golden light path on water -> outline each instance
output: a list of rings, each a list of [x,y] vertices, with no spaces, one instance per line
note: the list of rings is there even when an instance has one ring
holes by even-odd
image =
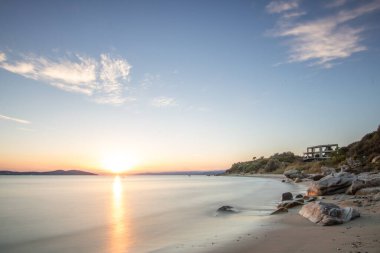
[[[117,253],[123,253],[127,252],[131,245],[130,236],[129,226],[126,211],[124,199],[124,195],[122,181],[120,176],[115,176],[112,187],[113,187],[112,209],[111,212],[111,223],[110,248],[108,252]]]

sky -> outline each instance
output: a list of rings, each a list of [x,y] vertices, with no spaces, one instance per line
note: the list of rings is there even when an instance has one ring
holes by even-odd
[[[380,0],[304,0],[252,1],[193,0],[69,1],[37,1],[2,0],[0,7],[0,168],[21,171],[63,169],[79,169],[104,172],[118,166],[128,167],[131,171],[145,172],[183,170],[208,170],[227,169],[235,162],[250,160],[254,156],[269,156],[278,152],[291,151],[299,155],[309,146],[336,143],[343,146],[360,139],[363,135],[376,129],[380,123]]]

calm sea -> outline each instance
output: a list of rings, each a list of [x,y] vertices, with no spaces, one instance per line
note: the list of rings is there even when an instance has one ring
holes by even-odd
[[[34,253],[103,252],[121,253],[128,252],[138,253],[143,252],[206,252],[213,248],[218,247],[244,233],[260,230],[260,226],[265,223],[269,214],[284,191],[299,191],[293,185],[282,183],[277,180],[265,178],[199,176],[141,176],[119,177],[95,176],[1,176],[0,181],[0,252]],[[231,205],[242,211],[238,214],[220,215],[216,211],[221,205]]]

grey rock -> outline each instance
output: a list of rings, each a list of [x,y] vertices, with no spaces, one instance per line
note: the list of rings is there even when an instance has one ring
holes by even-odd
[[[363,173],[358,175],[357,179],[352,182],[351,186],[347,189],[346,193],[354,195],[358,191],[361,189],[365,188],[374,187],[379,187],[380,185],[380,174],[378,173],[374,174],[368,173]]]
[[[318,201],[317,202],[309,203],[303,206],[299,212],[300,215],[308,219],[312,222],[318,224],[326,226],[340,224],[347,222],[355,218],[360,216],[360,213],[355,209],[351,207],[346,207],[342,208],[337,205],[330,203],[326,203]]]
[[[295,169],[290,169],[292,170],[285,171],[284,174],[285,177],[290,179],[303,178],[304,178],[304,177],[303,173]]]
[[[331,195],[339,193],[344,193],[356,178],[356,176],[352,174],[345,172],[340,172],[342,173],[333,174],[326,176],[318,181],[312,182],[307,191],[307,195],[310,196],[316,196]]]
[[[328,176],[326,175],[334,174],[336,173],[336,169],[334,168],[327,167],[323,166],[322,168],[321,166],[321,171],[323,176]]]
[[[317,181],[323,178],[324,176],[325,178],[325,175],[319,174],[314,174],[316,175],[311,175],[309,178],[314,181]]]
[[[359,190],[354,194],[356,195],[373,195],[379,193],[380,193],[380,187],[369,187],[367,188],[363,188]]]
[[[380,201],[380,193],[376,193],[378,194],[373,195],[371,199],[373,200],[371,201]]]

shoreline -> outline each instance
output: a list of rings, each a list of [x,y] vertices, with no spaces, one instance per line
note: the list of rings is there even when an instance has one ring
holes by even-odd
[[[269,218],[263,225],[263,229],[252,231],[255,237],[245,236],[239,242],[233,243],[217,250],[209,251],[207,253],[244,253],[267,252],[276,253],[291,252],[297,253],[306,252],[310,253],[329,252],[357,252],[380,253],[380,204],[378,201],[370,202],[359,196],[352,196],[341,198],[342,195],[332,195],[328,196],[322,196],[323,201],[336,204],[343,206],[351,206],[359,210],[361,217],[340,225],[330,226],[323,226],[315,224],[298,214],[301,207],[290,208],[288,213],[276,214]],[[241,175],[238,174],[230,176],[253,177],[260,177],[278,179],[286,178],[281,174],[261,174]],[[299,183],[293,183],[295,186],[300,185],[307,187],[308,181]],[[298,192],[304,194],[306,191]]]
[[[224,176],[230,177],[228,176],[237,177],[251,177],[268,178],[279,179],[283,179],[285,178],[283,174],[236,174],[238,173],[235,174],[221,175]]]

